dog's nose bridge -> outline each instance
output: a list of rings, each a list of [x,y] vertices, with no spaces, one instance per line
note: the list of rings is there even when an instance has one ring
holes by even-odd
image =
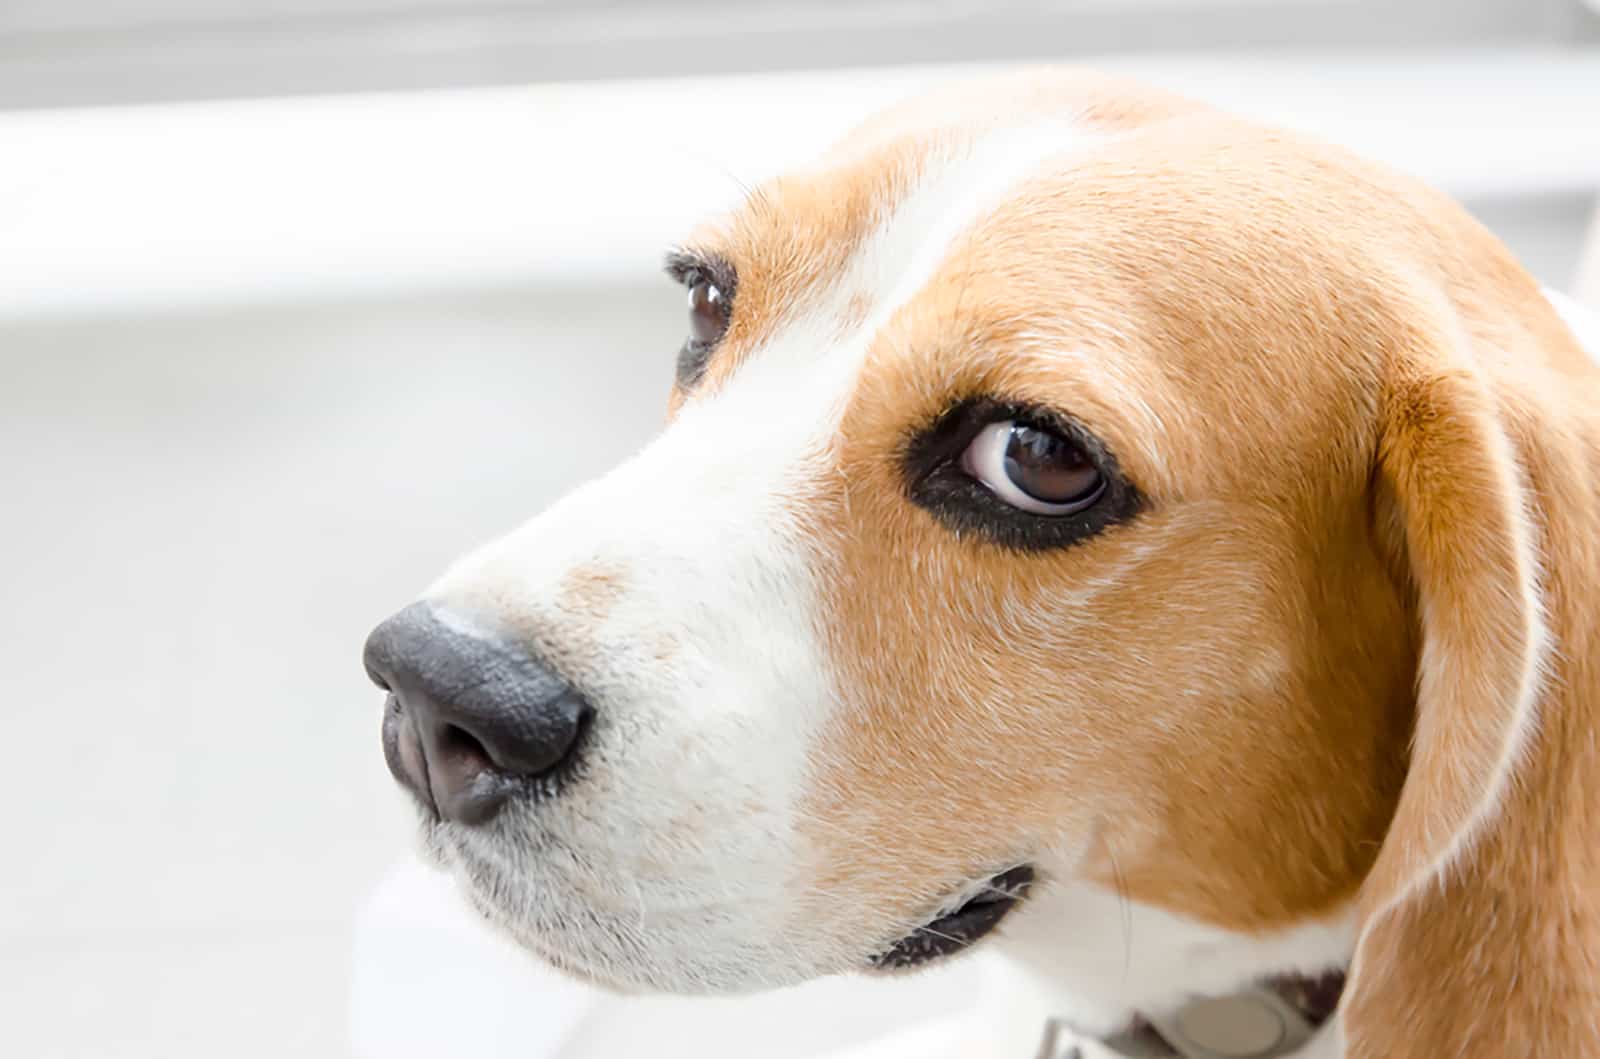
[[[788,437],[800,430],[793,412],[786,423],[751,422],[715,411],[693,421],[676,424],[627,461],[572,491],[507,535],[459,561],[426,595],[444,600],[464,594],[496,607],[534,598],[550,599],[574,580],[602,571],[614,591],[647,590],[656,577],[714,577],[769,549],[771,534],[829,477],[813,438],[803,443]],[[496,587],[491,600],[483,587],[491,581]]]
[[[590,695],[635,700],[664,694],[666,683],[740,679],[732,660],[748,654],[752,628],[773,626],[775,614],[794,626],[779,640],[785,643],[809,629],[812,546],[800,530],[808,505],[839,480],[827,471],[828,448],[801,428],[802,409],[789,410],[772,428],[725,410],[705,408],[686,415],[632,458],[573,491],[510,533],[459,559],[424,595],[446,609],[473,613],[513,630],[584,683]]]

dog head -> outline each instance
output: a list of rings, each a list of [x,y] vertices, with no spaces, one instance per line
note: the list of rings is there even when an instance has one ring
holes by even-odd
[[[1074,886],[1097,887],[1231,931],[1260,932],[1350,911],[1373,923],[1460,852],[1491,811],[1527,742],[1548,644],[1532,500],[1500,403],[1470,348],[1503,331],[1520,347],[1571,345],[1502,250],[1438,197],[1340,153],[1129,85],[1070,75],[1032,75],[926,99],[875,119],[814,166],[770,183],[673,252],[668,268],[689,292],[689,317],[666,429],[633,459],[451,568],[417,604],[373,634],[368,665],[395,694],[385,725],[391,767],[422,801],[425,841],[487,916],[558,967],[616,987],[730,992],[931,959],[1025,925]]]

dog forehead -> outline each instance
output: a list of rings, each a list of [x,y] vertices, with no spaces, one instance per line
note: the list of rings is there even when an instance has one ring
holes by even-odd
[[[1000,204],[1003,190],[1043,166],[1049,159],[1178,115],[1206,111],[1203,105],[1134,83],[1084,70],[1034,70],[956,83],[891,106],[863,122],[817,159],[753,190],[739,208],[698,228],[687,245],[707,247],[736,262],[746,299],[739,306],[746,338],[759,334],[781,310],[819,285],[831,286],[853,261],[877,264],[881,272],[894,264],[896,250],[937,248],[938,233],[910,240],[931,212],[945,219],[944,236]]]
[[[695,392],[674,394],[674,412],[692,404],[733,403],[768,425],[776,412],[805,432],[808,452],[824,455],[837,441],[847,411],[864,397],[908,411],[960,396],[951,383],[1070,412],[1100,434],[1142,485],[1158,492],[1240,486],[1238,468],[1293,475],[1366,416],[1372,374],[1349,349],[1374,348],[1384,322],[1371,293],[1384,282],[1360,262],[1384,259],[1383,233],[1311,237],[1358,204],[1352,188],[1372,179],[1342,156],[1183,100],[1085,77],[1028,76],[935,95],[878,116],[816,164],[759,187],[733,215],[703,227],[686,246],[726,260],[738,274],[732,321]]]
[[[935,295],[936,279],[961,257],[971,234],[1009,204],[1015,190],[1072,155],[1093,150],[1109,133],[1070,115],[1043,115],[1036,120],[990,128],[950,127],[876,140],[757,189],[733,216],[702,228],[685,247],[730,262],[738,278],[732,320],[695,393],[676,395],[676,407],[711,402],[745,404],[779,384],[833,395],[832,412],[837,413],[873,347],[902,310]],[[951,305],[944,322],[959,329],[963,309],[982,310],[982,305]]]

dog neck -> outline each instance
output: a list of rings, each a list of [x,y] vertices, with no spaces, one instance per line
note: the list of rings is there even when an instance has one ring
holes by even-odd
[[[1119,895],[1091,883],[1066,883],[1038,892],[1002,927],[1004,956],[1026,974],[1037,992],[1035,1031],[1049,1023],[1074,1036],[1100,1039],[1113,1055],[1218,1059],[1231,1055],[1286,1055],[1327,1020],[1336,1006],[1353,945],[1353,914],[1347,910],[1319,921],[1310,921],[1277,931],[1245,933],[1212,926]],[[1278,1020],[1284,1031],[1266,1051],[1227,1051],[1228,1041],[1269,1037],[1270,1019]]]

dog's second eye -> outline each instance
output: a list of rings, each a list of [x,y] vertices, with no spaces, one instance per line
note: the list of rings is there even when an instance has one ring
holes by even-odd
[[[702,348],[710,347],[719,341],[728,325],[728,302],[722,290],[708,279],[700,278],[690,286],[688,291],[689,331],[691,343]]]
[[[1002,501],[1018,509],[1038,515],[1071,515],[1094,504],[1106,488],[1101,472],[1080,447],[1058,434],[1014,420],[1006,420],[985,425],[969,444],[961,458],[962,468]]]
[[[731,308],[729,299],[723,289],[698,271],[692,271],[685,279],[688,289],[689,335],[679,352],[677,368],[677,383],[685,389],[693,387],[701,378],[712,353],[728,326]]]

